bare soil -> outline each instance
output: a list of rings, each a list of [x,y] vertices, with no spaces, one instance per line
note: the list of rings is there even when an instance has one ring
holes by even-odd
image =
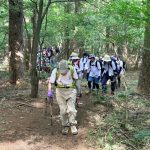
[[[61,134],[61,125],[59,117],[59,109],[56,100],[54,100],[53,111],[53,124],[51,127],[50,115],[45,116],[44,113],[45,107],[44,103],[46,92],[44,83],[40,83],[39,92],[39,98],[35,99],[31,99],[29,96],[30,92],[30,85],[25,82],[21,82],[16,86],[9,85],[6,81],[1,81],[0,86],[0,129],[0,150],[93,150],[99,148],[95,145],[91,144],[88,139],[88,133],[91,129],[96,127],[97,125],[102,123],[101,119],[102,120],[108,110],[103,106],[94,107],[93,101],[91,96],[83,93],[83,97],[81,99],[82,104],[79,109],[77,107],[78,113],[77,117],[78,125],[78,135],[74,136],[70,133],[66,136]],[[102,114],[97,117],[97,113]]]

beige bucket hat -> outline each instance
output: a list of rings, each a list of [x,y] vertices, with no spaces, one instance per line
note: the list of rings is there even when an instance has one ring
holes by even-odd
[[[74,52],[72,52],[72,54],[70,56],[72,60],[79,59],[80,59],[78,56],[78,54]]]
[[[68,67],[68,62],[65,60],[61,60],[59,63],[59,72],[62,74],[66,74],[68,71],[69,65]]]
[[[106,62],[110,62],[111,60],[110,56],[106,54],[102,59],[102,60]]]

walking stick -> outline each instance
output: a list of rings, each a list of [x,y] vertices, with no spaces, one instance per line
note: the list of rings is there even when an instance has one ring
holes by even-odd
[[[53,97],[48,97],[49,106],[50,110],[51,122],[51,127],[53,124],[53,113],[52,109],[53,101]]]
[[[45,108],[46,106],[45,110],[45,114],[47,114],[47,108],[49,104],[50,115],[51,119],[50,118],[51,122],[51,127],[53,124],[53,112],[52,108],[53,102],[53,97],[49,97],[45,98],[45,106],[46,104]]]

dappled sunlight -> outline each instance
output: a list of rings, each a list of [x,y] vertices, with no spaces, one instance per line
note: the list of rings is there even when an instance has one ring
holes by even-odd
[[[88,119],[90,120],[89,123],[91,127],[99,126],[104,125],[105,125],[104,118],[102,117],[106,114],[101,115],[97,112],[93,113],[95,112],[89,111],[87,113],[90,118]]]
[[[150,16],[150,0],[8,0],[0,0],[0,104],[0,150],[150,150],[150,64]]]
[[[31,105],[36,108],[44,108],[45,107],[44,103],[40,102],[31,102]]]

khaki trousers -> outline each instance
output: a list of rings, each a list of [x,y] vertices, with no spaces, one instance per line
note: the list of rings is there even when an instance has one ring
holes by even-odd
[[[72,125],[77,124],[77,121],[75,120],[77,111],[75,108],[76,96],[76,89],[70,88],[56,88],[56,96],[57,102],[59,106],[60,112],[60,117],[62,124],[62,126],[68,126]]]

